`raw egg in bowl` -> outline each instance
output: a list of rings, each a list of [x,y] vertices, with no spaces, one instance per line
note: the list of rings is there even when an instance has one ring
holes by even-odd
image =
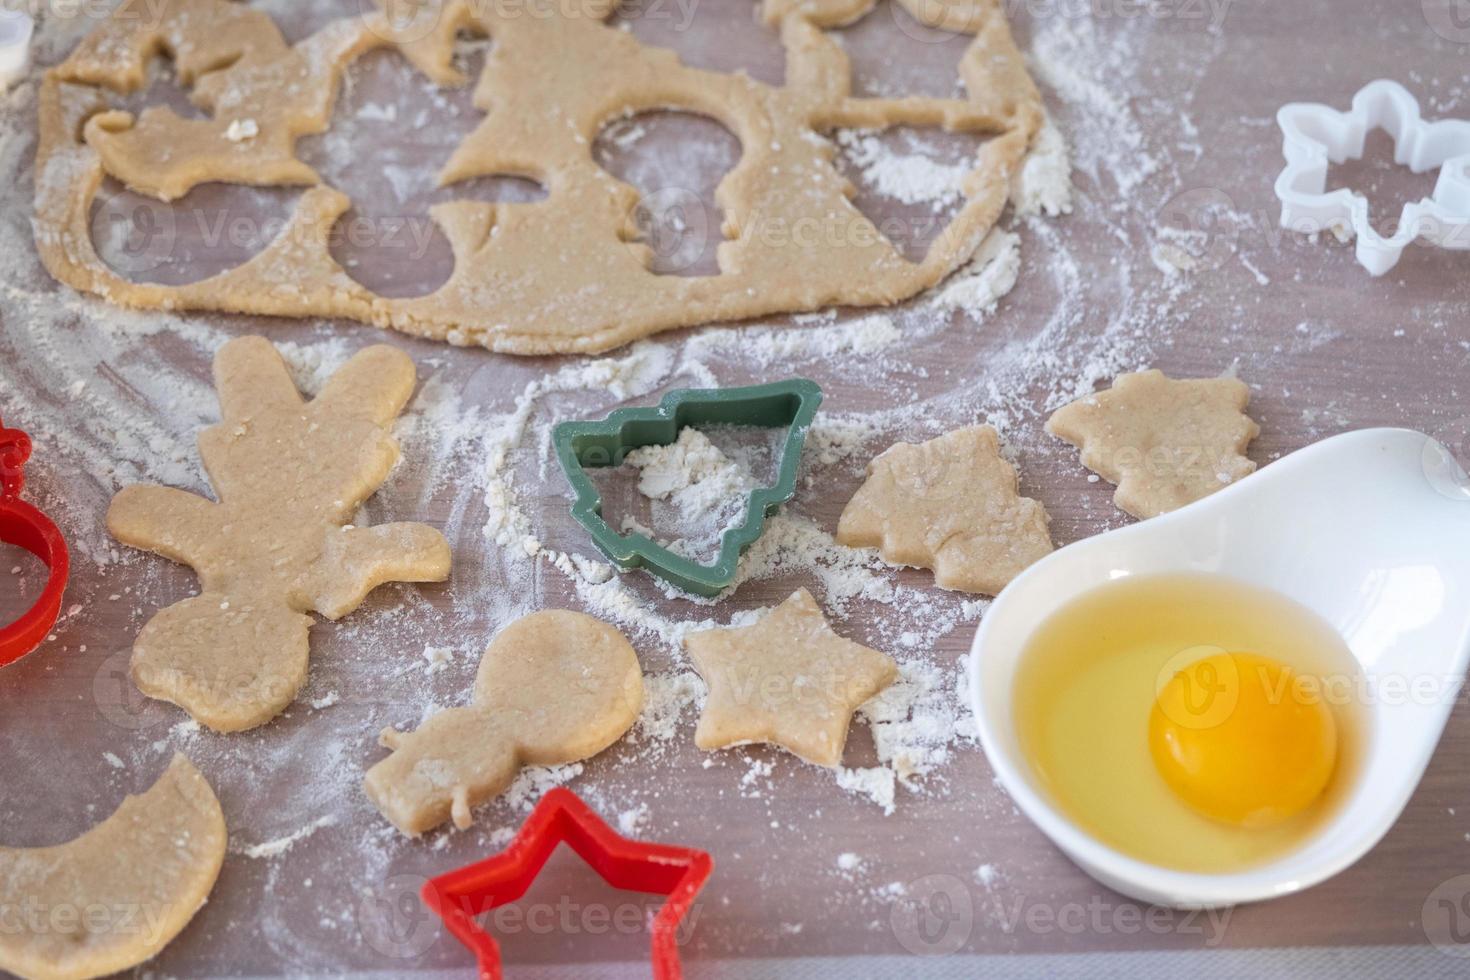
[[[1116,890],[1146,901],[1185,907],[1224,905],[1288,894],[1346,868],[1383,836],[1406,804],[1439,738],[1470,658],[1470,489],[1452,457],[1427,435],[1380,428],[1351,433],[1313,445],[1192,506],[1063,548],[1024,572],[994,601],[976,635],[970,658],[971,693],[981,739],[996,775],[1028,816],[1083,869]]]

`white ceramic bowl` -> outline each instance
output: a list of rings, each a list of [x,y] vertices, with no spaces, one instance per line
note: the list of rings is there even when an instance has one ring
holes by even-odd
[[[1371,848],[1395,821],[1418,783],[1439,738],[1470,658],[1470,493],[1463,473],[1442,446],[1423,434],[1399,429],[1372,429],[1345,434],[1312,445],[1189,507],[1068,546],[1034,565],[1012,582],[988,609],[973,643],[970,665],[971,696],[984,749],[999,780],[1042,831],[1089,874],[1117,891],[1145,901],[1180,907],[1218,906],[1275,897],[1308,887],[1346,868]],[[1127,856],[1085,832],[1053,805],[1021,752],[1012,715],[1012,681],[1025,644],[1038,623],[1073,597],[1120,577],[1173,572],[1213,572],[1275,590],[1314,611],[1338,630],[1367,677],[1363,761],[1336,814],[1297,850],[1267,864],[1227,875],[1168,870]]]

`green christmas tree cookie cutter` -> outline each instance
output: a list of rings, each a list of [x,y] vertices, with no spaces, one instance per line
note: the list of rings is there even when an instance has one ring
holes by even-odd
[[[732,585],[740,556],[763,533],[766,517],[794,495],[803,442],[823,396],[814,381],[797,378],[755,386],[714,389],[682,389],[669,392],[657,406],[619,408],[600,421],[574,421],[557,424],[552,432],[557,457],[576,496],[570,512],[609,559],[622,569],[642,568],[691,593],[711,598]],[[641,533],[618,533],[603,519],[601,495],[584,470],[620,465],[631,451],[644,446],[672,444],[684,427],[708,427],[723,425],[787,429],[776,483],[750,493],[744,522],[723,532],[718,556],[713,564],[702,564],[668,550]]]

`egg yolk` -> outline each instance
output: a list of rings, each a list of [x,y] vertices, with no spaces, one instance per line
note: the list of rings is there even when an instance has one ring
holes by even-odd
[[[1198,659],[1172,676],[1159,691],[1149,718],[1149,746],[1155,765],[1173,791],[1196,812],[1225,823],[1248,829],[1274,825],[1306,809],[1320,796],[1331,778],[1337,758],[1338,736],[1333,713],[1315,690],[1309,690],[1289,667],[1256,654],[1223,652]]]

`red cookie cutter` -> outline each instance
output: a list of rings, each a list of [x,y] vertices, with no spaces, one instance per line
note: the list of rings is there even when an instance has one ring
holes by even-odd
[[[679,980],[682,976],[675,931],[714,868],[711,855],[701,850],[629,840],[615,832],[572,792],[559,786],[545,794],[507,849],[487,859],[427,881],[420,895],[425,904],[442,918],[449,930],[476,955],[480,980],[499,980],[503,977],[499,945],[473,918],[522,897],[559,843],[565,842],[612,887],[669,896],[652,922],[652,974],[655,980]]]
[[[10,664],[35,649],[45,638],[57,619],[69,573],[69,555],[64,539],[54,523],[42,512],[19,498],[24,485],[24,466],[31,453],[31,440],[23,431],[4,428],[0,421],[0,541],[22,547],[35,555],[49,567],[49,578],[37,602],[15,621],[0,629],[0,667]]]

